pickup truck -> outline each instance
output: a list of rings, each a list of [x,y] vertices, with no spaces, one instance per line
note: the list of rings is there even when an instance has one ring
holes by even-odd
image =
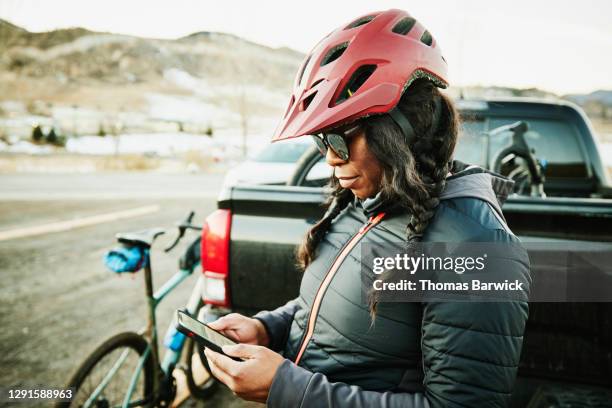
[[[589,121],[580,108],[570,103],[523,99],[461,100],[457,102],[462,118],[462,127],[455,158],[492,169],[496,154],[512,143],[511,133],[490,131],[520,121],[526,123],[529,130],[522,134],[543,173],[539,192],[523,190],[509,197],[502,209],[510,227],[523,242],[552,242],[570,245],[578,249],[599,246],[612,251],[612,189],[599,152],[598,143]],[[321,159],[313,149],[301,157],[287,185],[227,185],[218,200],[218,209],[207,218],[202,237],[202,262],[205,281],[203,319],[209,321],[233,310],[248,315],[264,309],[271,310],[297,296],[301,277],[295,265],[294,251],[307,229],[323,215],[322,205],[327,180],[310,177],[309,172]],[[530,313],[523,344],[521,363],[511,406],[524,407],[576,406],[581,407],[612,406],[612,301],[597,302],[542,302],[530,304]],[[612,276],[608,276],[604,282],[612,298]],[[502,175],[513,171],[502,167]],[[532,259],[532,271],[539,267]]]

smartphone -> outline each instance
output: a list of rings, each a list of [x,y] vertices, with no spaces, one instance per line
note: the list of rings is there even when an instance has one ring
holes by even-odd
[[[178,330],[189,337],[193,338],[201,344],[210,349],[238,361],[243,361],[242,359],[235,357],[229,356],[222,351],[221,347],[224,345],[234,345],[238,343],[229,338],[205,324],[193,318],[181,310],[177,310],[177,314]]]

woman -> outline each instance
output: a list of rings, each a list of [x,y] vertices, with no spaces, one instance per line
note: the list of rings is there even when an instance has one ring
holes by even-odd
[[[241,397],[277,407],[453,407],[507,406],[516,374],[528,311],[527,302],[474,303],[438,302],[379,303],[373,294],[366,305],[361,299],[359,243],[384,242],[519,242],[506,226],[500,207],[513,182],[474,166],[451,161],[457,137],[457,116],[451,102],[436,87],[446,87],[446,64],[434,39],[417,21],[401,10],[391,10],[365,16],[332,32],[314,48],[299,71],[290,103],[273,140],[316,134],[316,142],[334,172],[331,183],[332,190],[324,217],[309,231],[299,250],[298,259],[305,270],[298,298],[271,312],[260,312],[252,318],[233,313],[210,325],[243,344],[223,349],[227,354],[245,359],[241,363],[206,349],[212,373]],[[507,274],[528,283],[528,266],[519,258],[511,259]]]

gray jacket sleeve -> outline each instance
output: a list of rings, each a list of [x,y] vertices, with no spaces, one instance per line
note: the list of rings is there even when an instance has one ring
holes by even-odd
[[[262,322],[268,334],[270,343],[268,347],[277,352],[282,350],[285,346],[294,315],[296,311],[299,307],[296,299],[294,299],[272,311],[261,311],[252,317]]]
[[[286,359],[278,369],[270,389],[266,405],[271,408],[312,408],[333,407],[370,408],[429,408],[430,406],[424,395],[420,393],[403,393],[366,391],[360,387],[343,383],[332,383],[322,373],[313,373],[297,365]]]

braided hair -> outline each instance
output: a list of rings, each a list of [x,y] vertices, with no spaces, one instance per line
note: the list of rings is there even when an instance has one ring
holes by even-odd
[[[297,253],[298,267],[304,271],[315,257],[316,248],[329,228],[332,222],[347,205],[353,200],[354,196],[350,190],[341,188],[337,179],[331,177],[328,185],[333,190],[322,207],[327,209],[322,219],[317,222],[307,233],[305,238],[299,247]]]
[[[360,125],[365,129],[367,147],[377,159],[383,170],[380,188],[381,198],[386,201],[396,203],[412,216],[407,226],[405,239],[408,244],[420,241],[439,203],[439,197],[445,186],[446,175],[450,170],[451,162],[456,143],[458,130],[458,116],[450,99],[440,92],[432,82],[426,79],[417,79],[407,88],[397,106],[413,127],[416,136],[410,145],[401,130],[389,115],[376,115],[361,120]],[[324,205],[327,211],[321,220],[310,229],[297,251],[298,266],[305,269],[316,256],[316,249],[336,216],[353,200],[354,196],[350,190],[342,188],[333,176],[329,185],[333,190]],[[370,293],[369,306],[373,320],[376,313],[377,293]]]

